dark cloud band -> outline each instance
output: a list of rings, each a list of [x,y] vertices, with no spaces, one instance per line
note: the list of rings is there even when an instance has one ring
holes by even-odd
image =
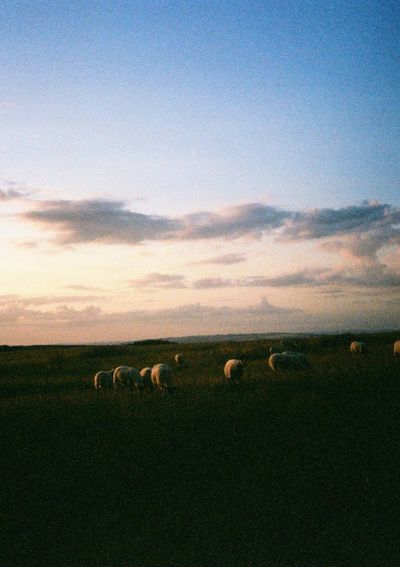
[[[245,204],[215,212],[204,211],[173,218],[159,215],[148,215],[129,210],[123,201],[90,200],[74,201],[58,200],[38,202],[36,208],[20,215],[26,221],[31,221],[56,231],[56,240],[60,245],[96,242],[114,244],[119,243],[136,245],[149,241],[181,241],[215,239],[234,239],[244,237],[259,237],[270,233],[282,242],[309,240],[318,240],[334,251],[345,251],[358,258],[375,258],[378,250],[387,245],[400,244],[400,208],[374,202],[365,202],[359,206],[352,206],[339,209],[316,209],[309,211],[289,211],[259,203]],[[215,263],[227,264],[242,260],[239,255],[226,255],[214,259]]]
[[[13,189],[0,189],[0,201],[7,201],[24,198],[25,197],[24,193],[21,192]]]

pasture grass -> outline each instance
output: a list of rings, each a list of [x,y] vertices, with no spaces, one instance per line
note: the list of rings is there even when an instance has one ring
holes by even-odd
[[[267,366],[266,341],[215,344],[40,347],[0,350],[1,500],[1,565],[52,566],[203,566],[288,566],[317,565],[323,567],[399,566],[400,560],[398,540],[400,360],[394,361],[391,348],[395,337],[387,334],[367,337],[371,352],[357,357],[348,352],[348,337],[316,337],[299,341],[299,348],[306,352],[312,364],[311,370],[273,375]],[[94,372],[125,363],[139,368],[165,362],[172,364],[174,352],[183,351],[188,365],[174,369],[175,392],[167,396],[157,392],[140,394],[108,391],[95,392],[91,386]],[[245,356],[247,363],[242,385],[234,389],[223,382],[223,367],[227,358]]]

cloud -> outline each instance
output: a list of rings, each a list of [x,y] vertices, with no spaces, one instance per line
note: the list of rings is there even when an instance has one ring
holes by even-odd
[[[139,244],[145,241],[158,240],[188,240],[218,238],[237,238],[243,236],[260,236],[263,232],[273,230],[280,227],[283,220],[292,214],[263,204],[250,204],[227,208],[218,213],[202,212],[190,214],[177,218],[144,214],[130,211],[122,201],[90,200],[75,201],[58,200],[37,202],[35,209],[20,214],[23,220],[37,223],[42,226],[56,230],[56,242],[61,245],[88,242]]]
[[[339,209],[315,209],[311,211],[299,212],[285,222],[285,225],[280,235],[280,239],[284,241],[309,240],[325,240],[322,244],[323,248],[334,252],[338,251],[346,255],[366,261],[377,261],[376,253],[385,246],[396,245],[400,244],[400,209],[386,204],[382,204],[376,201],[365,201],[359,206],[351,206]]]
[[[217,307],[195,303],[167,309],[145,310],[134,310],[108,313],[93,305],[78,309],[63,305],[47,310],[32,308],[26,305],[8,304],[0,304],[0,344],[31,344],[33,335],[35,342],[87,342],[127,340],[197,334],[263,332],[279,325],[290,325],[293,317],[299,314],[301,310],[274,306],[265,299],[256,305],[236,307],[227,306]],[[38,324],[42,330],[42,335],[37,334]]]
[[[62,200],[38,202],[36,209],[21,214],[22,218],[56,230],[57,234],[56,241],[60,244],[74,244],[88,242],[121,243],[138,244],[146,240],[156,240],[168,238],[179,228],[179,223],[171,219],[154,215],[146,215],[128,210],[122,201],[97,200],[68,201]]]
[[[200,334],[211,334],[302,331],[341,331],[348,329],[393,329],[398,327],[400,303],[390,298],[386,301],[379,300],[379,309],[367,299],[363,304],[362,310],[357,304],[353,310],[339,311],[328,316],[325,312],[307,313],[300,309],[287,308],[273,305],[265,299],[257,304],[236,307],[230,306],[217,307],[195,303],[172,308],[151,310],[144,309],[121,312],[106,312],[94,305],[79,309],[64,305],[45,310],[16,304],[0,305],[0,344],[32,344],[32,336],[36,343],[61,343],[130,340]],[[38,328],[42,329],[42,334],[37,333]]]
[[[400,274],[391,271],[380,265],[376,265],[375,269],[371,269],[356,271],[342,275],[339,273],[337,276],[337,281],[341,283],[358,286],[381,288],[390,288],[397,289],[400,285]]]
[[[309,211],[296,213],[285,224],[285,228],[283,233],[284,237],[291,240],[302,239],[318,239],[342,234],[361,233],[369,231],[379,227],[389,226],[400,222],[400,209],[395,208],[385,204],[381,204],[376,201],[367,201],[358,206],[350,206],[339,209],[314,209]]]
[[[12,307],[23,308],[27,306],[38,306],[56,304],[78,303],[82,303],[90,301],[96,301],[104,298],[103,296],[89,295],[73,295],[71,296],[67,295],[59,296],[55,295],[43,296],[31,296],[31,297],[14,294],[8,294],[6,295],[0,295],[0,308],[8,308]]]
[[[5,201],[23,198],[26,195],[21,192],[13,189],[0,189],[0,201]]]
[[[196,280],[192,283],[192,287],[199,289],[224,288],[231,287],[316,287],[330,286],[339,284],[347,286],[384,288],[396,288],[400,286],[400,275],[385,268],[384,266],[379,265],[372,269],[347,270],[345,269],[326,269],[304,270],[296,272],[272,277],[264,276],[247,276],[243,278],[223,278],[217,277],[203,278]]]
[[[384,227],[380,229],[370,231],[364,234],[350,235],[338,240],[335,239],[322,243],[322,249],[332,252],[339,252],[344,256],[363,264],[372,264],[378,262],[377,252],[386,246],[400,245],[400,233],[399,228],[395,227]]]
[[[214,264],[229,265],[243,262],[247,259],[246,255],[238,253],[233,253],[217,256],[196,262],[192,262],[191,264],[195,265],[210,264]]]
[[[156,272],[150,273],[141,278],[128,280],[128,284],[132,287],[147,289],[180,289],[184,288],[202,290],[224,288],[287,288],[340,286],[370,288],[396,288],[400,286],[400,274],[392,271],[380,264],[365,267],[338,268],[334,269],[330,268],[304,269],[294,272],[281,274],[277,276],[253,275],[236,278],[227,278],[216,276],[202,278],[191,281],[185,276],[181,274],[164,274]]]
[[[10,180],[2,180],[0,183],[0,201],[7,201],[26,198],[27,196],[24,185],[18,182]]]
[[[193,287],[197,289],[232,287],[293,287],[312,284],[316,280],[303,272],[296,272],[298,273],[289,274],[276,277],[260,276],[248,276],[244,278],[218,278],[220,277],[202,278],[193,282]]]
[[[108,291],[103,288],[88,286],[77,284],[72,284],[63,286],[65,289],[69,289],[75,291],[94,291],[101,292]]]
[[[155,272],[147,274],[144,278],[129,280],[128,282],[130,286],[135,287],[151,288],[174,289],[186,288],[188,286],[185,282],[185,276],[178,274],[163,274]]]
[[[148,241],[182,241],[216,239],[258,238],[269,234],[281,243],[297,241],[318,241],[323,249],[350,257],[364,264],[378,262],[377,253],[384,247],[400,244],[400,208],[374,201],[367,201],[358,206],[349,206],[338,209],[326,208],[307,211],[289,211],[259,203],[253,203],[229,207],[216,212],[202,211],[176,217],[144,214],[129,210],[124,202],[93,199],[77,201],[65,200],[37,201],[34,209],[20,214],[20,218],[54,230],[56,243],[62,245],[99,242],[97,243],[138,245]],[[229,254],[205,260],[201,263],[231,264],[243,261],[245,256],[239,254]]]
[[[211,277],[201,278],[190,282],[184,275],[178,274],[171,274],[150,273],[143,277],[128,281],[129,285],[133,287],[144,288],[160,288],[164,289],[168,288],[175,289],[183,288],[198,289],[208,289],[234,287],[295,287],[309,285],[325,285],[328,281],[326,275],[328,271],[309,270],[275,277],[271,277],[258,275],[241,278],[231,278]]]
[[[39,245],[38,242],[32,241],[25,241],[17,244],[17,245],[19,248],[32,249],[38,248]]]
[[[227,238],[231,239],[246,236],[258,237],[265,233],[276,229],[282,226],[283,221],[291,217],[293,213],[259,203],[251,203],[227,208],[218,213],[204,212],[193,213],[182,217],[184,227],[177,236],[181,239],[190,239]]]

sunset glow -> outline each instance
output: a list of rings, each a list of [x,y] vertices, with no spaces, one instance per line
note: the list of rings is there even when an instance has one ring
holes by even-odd
[[[362,6],[338,3],[192,2],[116,2],[112,4],[8,2],[1,8],[2,48],[0,195],[3,268],[0,283],[0,344],[27,344],[114,341],[199,334],[302,331],[382,330],[398,328],[400,317],[399,81],[391,3],[368,2]]]

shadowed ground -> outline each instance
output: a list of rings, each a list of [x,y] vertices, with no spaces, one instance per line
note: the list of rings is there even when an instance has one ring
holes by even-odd
[[[23,349],[0,352],[1,440],[1,565],[150,565],[241,565],[398,566],[398,506],[400,361],[393,360],[390,336],[370,337],[371,352],[361,358],[349,355],[347,341],[303,342],[302,346],[313,364],[310,370],[274,376],[267,368],[266,345],[259,342],[212,345],[186,345],[182,348],[189,365],[175,371],[176,392],[168,396],[157,393],[133,394],[92,391],[91,379],[96,371],[127,363],[140,367],[163,361],[171,364],[176,345],[145,345],[103,349],[97,358],[94,347]],[[231,388],[224,383],[222,370],[225,359],[243,355],[248,358],[242,386]]]

